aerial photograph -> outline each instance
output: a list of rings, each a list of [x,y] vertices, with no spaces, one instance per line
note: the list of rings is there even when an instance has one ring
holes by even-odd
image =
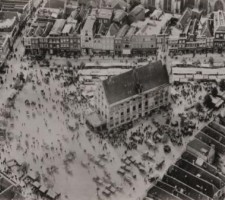
[[[0,200],[225,200],[225,0],[0,0]]]

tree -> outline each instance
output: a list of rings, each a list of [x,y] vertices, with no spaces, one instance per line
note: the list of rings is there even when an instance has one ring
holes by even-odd
[[[214,58],[212,57],[210,57],[208,62],[209,62],[210,65],[213,65],[214,63]]]
[[[220,88],[220,89],[222,92],[225,91],[225,80],[223,79],[222,79],[219,84]]]
[[[197,113],[203,112],[203,107],[201,103],[197,103],[195,107],[197,112],[199,112]]]
[[[211,92],[213,97],[216,97],[218,95],[218,91],[216,87],[214,87]]]
[[[208,94],[207,94],[204,99],[204,106],[210,109],[214,108],[215,105],[214,104],[212,101],[212,99],[210,95]]]

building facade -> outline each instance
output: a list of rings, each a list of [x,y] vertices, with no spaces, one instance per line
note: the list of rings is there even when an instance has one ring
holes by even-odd
[[[132,54],[137,55],[148,55],[155,54],[157,50],[157,39],[156,35],[134,35],[131,39],[131,48]]]
[[[44,54],[48,52],[50,54],[55,54],[60,53],[67,54],[72,54],[76,55],[81,53],[81,43],[79,34],[74,36],[70,36],[50,37],[24,37],[24,45],[26,49],[27,52],[35,55],[36,54]]]
[[[159,107],[168,105],[169,101],[169,83],[168,74],[165,66],[163,66],[161,62],[156,62],[143,67],[137,68],[120,75],[112,77],[100,83],[96,91],[95,100],[95,107],[98,112],[105,121],[108,129],[109,130],[120,127],[123,125],[131,123],[141,117],[147,116],[155,109],[159,108]],[[155,82],[157,78],[156,73],[160,73],[161,77],[160,81]]]
[[[114,45],[115,45],[114,41],[114,37],[112,36],[105,36],[97,35],[99,36],[95,36],[93,40],[93,53],[97,53],[98,55],[98,53],[103,54],[101,53],[108,54],[114,54]]]
[[[92,52],[94,40],[94,35],[96,28],[96,17],[94,16],[88,16],[84,25],[84,26],[81,31],[81,41],[82,53],[84,54],[88,54]]]

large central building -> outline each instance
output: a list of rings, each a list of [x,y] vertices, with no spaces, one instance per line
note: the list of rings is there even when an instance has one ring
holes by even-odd
[[[141,117],[149,115],[151,111],[162,106],[168,105],[169,101],[169,78],[166,67],[159,61],[145,66],[134,69],[120,75],[111,77],[107,79],[100,83],[97,89],[95,99],[95,107],[99,113],[101,117],[106,123],[107,129],[112,130],[110,129],[116,128],[122,125],[127,124]]]

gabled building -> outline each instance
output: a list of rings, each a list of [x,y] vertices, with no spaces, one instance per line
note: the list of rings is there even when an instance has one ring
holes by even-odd
[[[126,24],[122,26],[118,32],[115,38],[115,54],[121,55],[122,53],[122,48],[123,50],[122,46],[123,48],[122,42],[123,38],[126,34],[130,27],[130,26]]]
[[[216,12],[214,12],[214,19],[213,17],[214,25],[214,44],[215,48],[219,51],[222,51],[225,47],[225,12],[221,10],[220,10]]]
[[[93,43],[94,35],[96,31],[96,17],[94,16],[88,16],[84,25],[81,31],[81,45],[83,53],[90,53],[92,51],[93,47]]]
[[[145,7],[144,9],[143,5],[138,5],[132,9],[128,15],[128,20],[130,24],[137,21],[141,20],[145,20]]]
[[[104,119],[108,129],[109,130],[119,127],[126,124],[131,123],[139,118],[147,115],[151,113],[151,111],[162,106],[168,105],[169,101],[169,79],[166,67],[159,61],[159,62],[152,63],[145,66],[134,69],[122,74],[115,76],[109,78],[100,83],[96,91],[95,100],[95,107],[102,119]],[[160,75],[160,79],[158,78]]]
[[[122,25],[126,22],[127,18],[127,14],[124,10],[120,9],[116,10],[114,10],[114,13],[113,22],[118,24],[121,25]]]

